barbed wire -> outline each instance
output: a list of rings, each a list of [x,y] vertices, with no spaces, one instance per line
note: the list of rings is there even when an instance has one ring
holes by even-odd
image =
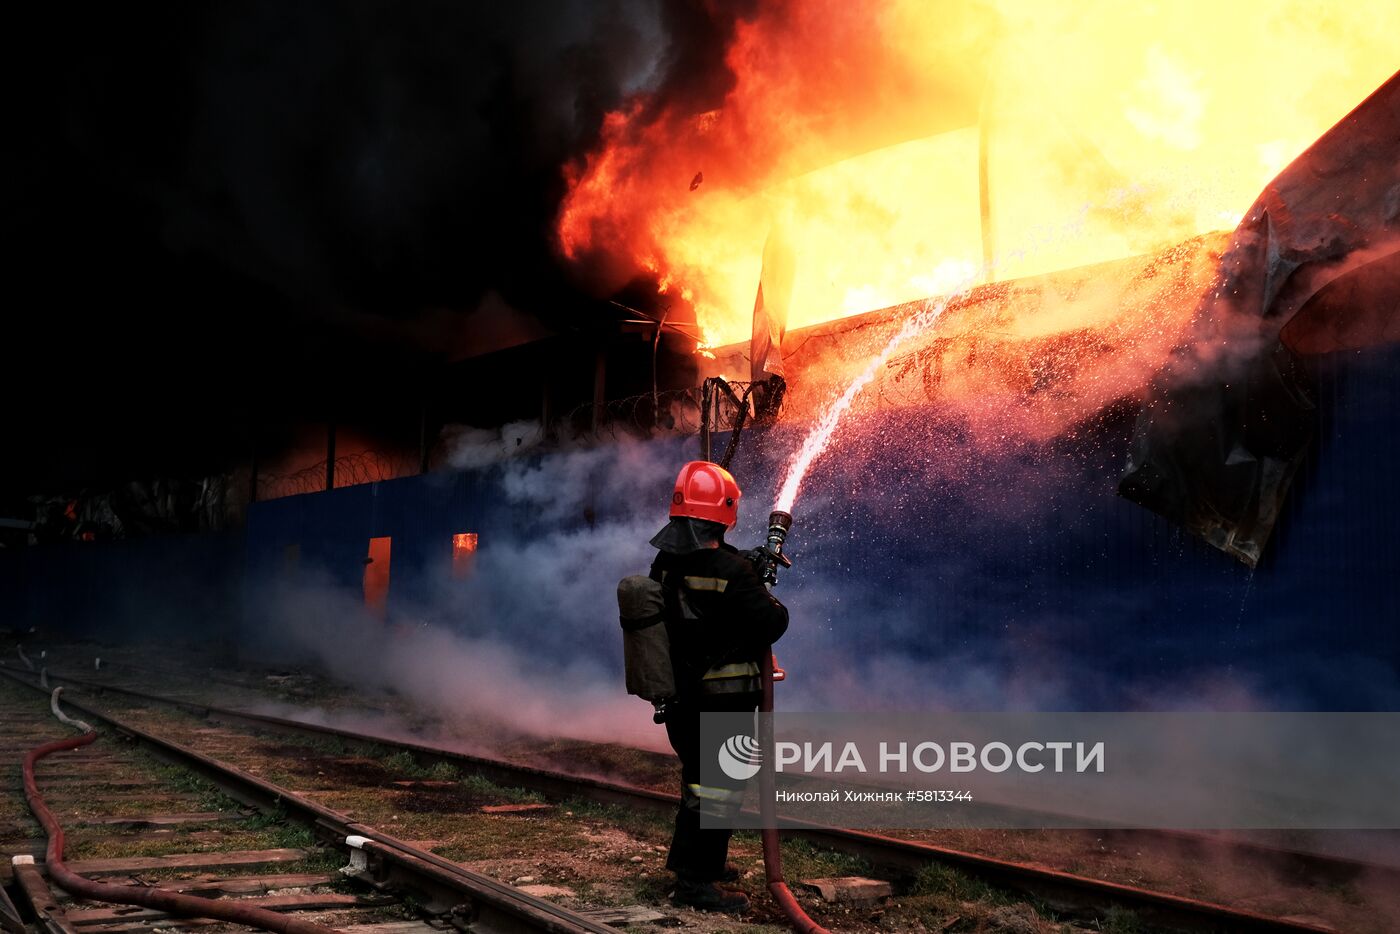
[[[625,438],[646,438],[662,434],[677,436],[699,435],[702,424],[703,392],[702,387],[652,392],[607,401],[600,406],[593,403],[584,403],[569,411],[555,430],[575,441],[616,441]],[[716,393],[714,397],[718,417],[712,427],[717,431],[726,431],[734,422],[739,409],[725,393]],[[729,381],[738,397],[742,398],[749,384],[743,381]]]
[[[336,488],[399,478],[416,474],[420,466],[416,458],[409,455],[369,451],[340,456],[335,459],[334,481]],[[324,491],[326,486],[326,470],[327,460],[322,461],[288,474],[268,474],[258,478],[258,499],[271,499]]]
[[[615,442],[627,439],[643,439],[664,435],[682,437],[699,435],[702,424],[703,388],[697,387],[634,395],[606,401],[600,405],[584,402],[544,428],[542,443],[528,446],[535,453],[563,443],[580,444]],[[335,458],[335,488],[395,479],[419,474],[422,465],[416,456],[372,450]],[[325,491],[326,461],[322,461],[286,474],[270,473],[257,478],[257,499],[264,500]],[[738,406],[725,393],[719,392],[712,396],[717,417],[713,429],[721,432],[729,430],[738,415]],[[451,462],[450,443],[440,437],[430,451],[430,463]],[[729,383],[741,400],[749,384],[740,380]]]

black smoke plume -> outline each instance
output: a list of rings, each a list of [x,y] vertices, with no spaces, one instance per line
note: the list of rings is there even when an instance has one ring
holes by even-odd
[[[3,250],[13,332],[7,344],[8,376],[27,394],[17,431],[23,452],[6,463],[0,493],[221,469],[233,436],[259,412],[317,421],[340,409],[365,409],[380,385],[398,386],[429,362],[471,352],[462,320],[488,297],[557,330],[587,325],[617,311],[593,299],[557,258],[552,229],[567,166],[595,141],[603,115],[637,92],[712,107],[729,84],[722,53],[743,5],[647,0],[488,3],[296,2],[45,6],[11,16],[4,41]]]

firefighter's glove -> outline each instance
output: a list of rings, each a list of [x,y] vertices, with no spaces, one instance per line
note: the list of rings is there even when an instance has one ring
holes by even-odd
[[[771,561],[770,553],[766,547],[759,546],[740,553],[745,558],[755,565],[755,567],[761,570],[768,565]]]

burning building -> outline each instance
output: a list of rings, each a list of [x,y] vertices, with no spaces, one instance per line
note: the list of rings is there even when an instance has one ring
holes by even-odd
[[[15,549],[4,564],[27,620],[103,628],[124,605],[133,623],[184,628],[189,597],[149,586],[164,561],[206,596],[196,604],[230,634],[294,635],[328,592],[377,625],[428,621],[513,653],[536,643],[539,619],[563,620],[547,667],[612,673],[597,634],[611,629],[609,583],[637,568],[676,460],[693,455],[704,425],[723,450],[738,409],[712,377],[737,386],[783,376],[782,412],[741,436],[733,464],[749,495],[740,534],[752,537],[802,431],[930,297],[953,296],[932,326],[892,349],[807,480],[793,540],[796,663],[836,673],[812,699],[1062,706],[1172,703],[1191,690],[1242,703],[1391,705],[1396,681],[1375,646],[1392,646],[1385,605],[1397,502],[1373,465],[1390,457],[1395,278],[1397,81],[1383,36],[1395,13],[1384,5],[1314,14],[1242,6],[1206,12],[1175,9],[1149,17],[1109,3],[1075,14],[1009,5],[888,4],[760,4],[732,24],[714,86],[646,86],[600,117],[598,137],[569,160],[549,227],[559,252],[598,297],[574,299],[587,313],[544,325],[493,312],[422,381],[405,362],[381,393],[404,417],[393,462],[367,461],[343,411],[323,420],[302,459],[277,470],[264,452],[233,485],[254,500],[217,540],[116,542],[111,550]],[[1343,604],[1356,621],[1319,662],[1310,644],[1327,609]],[[1316,553],[1342,529],[1359,546],[1347,561]],[[331,651],[308,634],[297,651]],[[1237,567],[1198,538],[1260,570]]]
[[[1043,439],[1084,427],[1112,406],[1146,403],[1120,491],[1249,564],[1257,564],[1311,433],[1312,402],[1296,354],[1384,343],[1393,316],[1384,297],[1366,312],[1341,313],[1336,300],[1307,303],[1333,280],[1359,275],[1349,293],[1373,299],[1394,289],[1394,63],[1354,37],[1373,22],[1369,11],[1326,23],[1352,54],[1349,78],[1316,84],[1316,60],[1262,92],[1249,77],[1283,49],[1311,42],[1313,23],[1254,10],[1231,13],[1271,42],[1216,51],[1185,16],[1150,20],[1161,32],[1151,43],[1123,39],[1140,14],[1099,8],[1092,26],[1006,5],[959,9],[937,22],[891,3],[868,30],[884,64],[869,83],[847,87],[840,76],[871,51],[851,43],[838,9],[771,10],[744,23],[728,53],[735,82],[719,108],[699,113],[640,104],[610,116],[600,148],[577,168],[558,224],[565,254],[592,259],[628,254],[695,309],[703,333],[714,342],[747,334],[743,310],[753,304],[753,341],[707,350],[705,372],[732,380],[783,375],[789,415],[810,417],[929,296],[971,286],[935,327],[911,340],[876,380],[863,407],[930,403],[958,416],[981,438]],[[728,186],[708,198],[668,182],[685,158],[704,164]],[[1074,48],[1111,37],[1144,54],[1071,61]],[[782,65],[795,48],[833,62],[819,78]],[[1377,83],[1382,86],[1270,182],[1269,176]],[[962,67],[922,74],[909,50],[932,49]],[[1310,89],[1303,99],[1287,96],[1288,80]],[[882,297],[913,299],[866,313]],[[1243,210],[1246,218],[1232,235],[1223,231]],[[785,350],[772,340],[791,329]]]
[[[306,8],[274,3],[171,14],[174,55],[150,58],[151,84],[114,64],[105,40],[79,52],[56,134],[25,158],[32,176],[53,160],[98,233],[74,231],[93,280],[150,289],[166,316],[55,330],[56,376],[22,383],[56,412],[60,379],[73,378],[85,402],[30,442],[20,479],[0,487],[0,594],[21,662],[27,642],[199,643],[236,668],[313,668],[356,690],[380,688],[464,735],[546,736],[552,753],[597,763],[661,741],[647,708],[624,696],[615,583],[646,568],[679,463],[702,457],[730,467],[744,490],[732,544],[766,543],[792,623],[777,651],[791,673],[782,706],[813,711],[1396,710],[1400,692],[1394,601],[1400,498],[1392,478],[1400,391],[1400,80],[1392,49],[1400,8],[1375,1],[1322,11],[1301,3],[1133,5],[796,0],[648,4]],[[71,289],[67,217],[41,196],[22,202],[58,274],[45,277]],[[170,84],[187,97],[136,124],[107,115]],[[177,353],[137,346],[165,331],[192,339]],[[187,325],[186,305],[209,294],[207,331]],[[115,137],[138,140],[122,159],[91,158]],[[87,211],[86,196],[110,183],[117,197]],[[161,369],[149,401],[133,376]],[[726,580],[685,577],[722,594]]]

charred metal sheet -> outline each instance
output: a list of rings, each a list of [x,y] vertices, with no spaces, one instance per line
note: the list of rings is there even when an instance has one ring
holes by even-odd
[[[1252,567],[1257,563],[1277,521],[1287,490],[1310,446],[1316,423],[1316,406],[1305,368],[1296,353],[1320,352],[1393,340],[1397,334],[1395,252],[1400,245],[1400,76],[1395,75],[1316,142],[1266,188],[1238,227],[1222,260],[1216,286],[1197,308],[1190,338],[1159,376],[1139,417],[1119,493],[1181,525]]]

